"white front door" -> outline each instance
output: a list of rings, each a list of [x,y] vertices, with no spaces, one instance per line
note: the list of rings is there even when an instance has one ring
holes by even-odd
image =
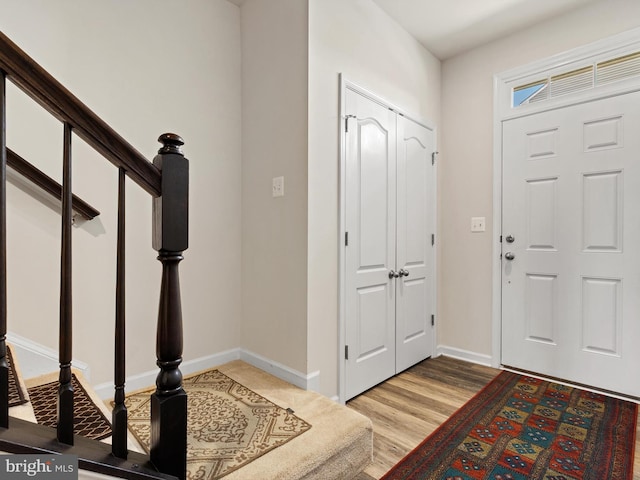
[[[503,121],[502,364],[632,396],[640,396],[640,376],[637,372],[640,358],[640,219],[640,93],[632,93]]]
[[[396,372],[402,371],[431,355],[433,347],[433,327],[430,320],[434,314],[433,297],[435,282],[434,249],[432,245],[432,235],[435,231],[435,188],[434,169],[432,165],[432,154],[434,150],[434,132],[401,115],[398,119],[397,188],[397,266],[401,275],[396,283]]]
[[[344,249],[345,279],[344,295],[345,309],[345,397],[351,398],[431,355],[433,342],[433,328],[432,324],[435,267],[431,236],[434,231],[435,202],[433,168],[431,162],[434,142],[433,131],[396,113],[386,106],[347,88],[345,95],[348,131],[345,135],[345,224],[346,236]]]

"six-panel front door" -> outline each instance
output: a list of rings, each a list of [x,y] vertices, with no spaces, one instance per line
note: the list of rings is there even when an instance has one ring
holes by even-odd
[[[503,129],[502,361],[505,365],[625,394],[640,396],[640,376],[636,373],[640,360],[640,320],[640,171],[640,93],[632,93],[505,121]]]
[[[434,221],[433,176],[430,158],[433,145],[433,132],[416,123],[401,117],[384,105],[348,89],[345,95],[348,128],[345,145],[345,222],[348,238],[345,243],[345,344],[347,349],[345,375],[345,397],[351,398],[432,354],[432,327],[430,321],[432,310],[434,264],[430,239]]]

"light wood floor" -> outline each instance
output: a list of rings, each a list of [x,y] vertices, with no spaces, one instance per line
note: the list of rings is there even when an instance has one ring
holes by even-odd
[[[372,420],[374,429],[374,462],[354,480],[367,480],[378,479],[415,447],[500,372],[498,370],[446,357],[440,357],[425,361],[349,401],[347,406],[367,416]],[[640,420],[636,428],[636,439],[633,480],[640,480]]]

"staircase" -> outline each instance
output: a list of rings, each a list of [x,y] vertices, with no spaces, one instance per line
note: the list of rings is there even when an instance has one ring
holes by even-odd
[[[182,360],[182,321],[178,265],[188,245],[188,161],[182,153],[183,140],[176,134],[162,134],[159,139],[162,146],[154,159],[149,161],[0,31],[0,451],[12,453],[62,453],[78,455],[80,469],[116,477],[132,479],[186,479],[186,459],[187,399],[179,367]],[[7,165],[62,202],[59,337],[59,361],[56,429],[9,416],[9,373],[6,338],[10,320],[7,315],[7,208],[6,201]],[[74,389],[71,363],[73,330],[72,293],[72,237],[73,211],[84,211],[87,216],[98,214],[71,193],[73,132],[119,170],[116,311],[114,339],[114,407],[111,417],[113,431],[112,445],[74,435]],[[152,244],[162,265],[160,300],[156,338],[156,362],[159,368],[155,391],[151,398],[151,447],[149,456],[130,451],[127,440],[127,410],[124,403],[125,363],[125,186],[129,180],[151,196],[153,203]],[[62,185],[57,184],[6,146],[6,81],[11,82],[63,124],[63,166]]]
[[[189,478],[237,480],[256,479],[317,480],[345,480],[354,478],[371,462],[372,446],[372,425],[369,419],[316,393],[299,389],[240,360],[236,360],[186,377],[185,388],[192,396],[189,427],[188,471]],[[19,401],[18,387],[23,386],[28,402],[10,408],[10,415],[31,422],[51,425],[55,420],[55,405],[51,400],[56,392],[56,372],[22,380],[16,352],[11,347],[9,355],[12,376],[10,397],[15,404]],[[109,406],[112,402],[103,403],[79,371],[74,371],[74,382],[77,402],[75,432],[110,444]],[[148,391],[127,393],[131,434],[128,440],[129,449],[144,452],[147,447],[148,413],[144,411],[150,397]],[[209,385],[210,396],[202,395]],[[79,479],[85,480],[87,473],[83,471]]]

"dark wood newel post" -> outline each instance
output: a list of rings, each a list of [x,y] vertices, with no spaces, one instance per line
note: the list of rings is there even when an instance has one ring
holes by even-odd
[[[164,134],[158,139],[163,145],[152,163],[161,170],[161,196],[153,198],[153,248],[159,252],[158,260],[162,263],[162,278],[156,343],[157,363],[160,370],[156,380],[157,391],[151,396],[151,443],[150,460],[160,471],[185,480],[186,474],[187,397],[182,385],[182,375],[179,368],[182,359],[183,343],[182,316],[178,264],[183,259],[182,254],[188,247],[188,162],[181,150],[184,141],[176,134]]]

